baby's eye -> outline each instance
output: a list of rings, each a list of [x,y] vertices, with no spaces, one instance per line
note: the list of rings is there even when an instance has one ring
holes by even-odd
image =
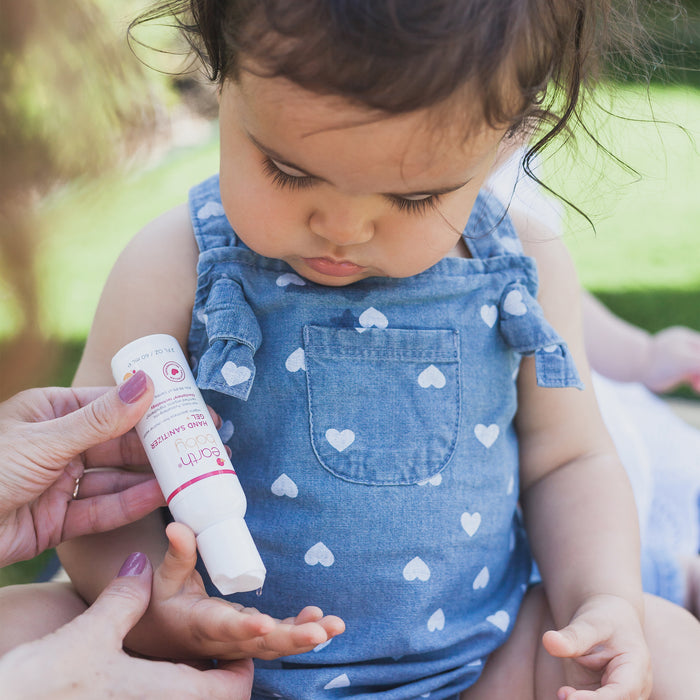
[[[263,162],[263,168],[265,172],[271,179],[273,184],[281,188],[296,189],[303,189],[312,186],[315,182],[314,178],[294,169],[276,162],[266,156]]]
[[[299,190],[311,187],[317,183],[317,179],[302,172],[273,160],[267,155],[263,162],[263,168],[265,172],[271,179],[274,185],[282,189]],[[387,195],[389,200],[399,211],[411,214],[423,214],[429,209],[434,208],[440,199],[440,195],[418,195],[412,196]]]
[[[270,158],[268,159],[273,166],[279,171],[283,173],[288,176],[297,178],[306,177],[307,174],[292,167],[278,162]]]
[[[411,214],[423,214],[429,209],[435,208],[439,201],[441,195],[422,195],[405,197],[396,195],[388,195],[392,204],[397,207],[399,211]]]

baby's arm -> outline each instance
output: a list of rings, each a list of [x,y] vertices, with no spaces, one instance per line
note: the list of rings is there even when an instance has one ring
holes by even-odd
[[[533,358],[524,358],[518,378],[519,402],[517,425],[520,441],[522,503],[525,521],[557,628],[573,625],[563,634],[552,632],[545,636],[546,648],[556,656],[572,656],[579,662],[570,667],[569,685],[587,688],[592,674],[599,680],[607,668],[606,684],[620,683],[633,697],[642,696],[642,685],[648,676],[648,658],[641,625],[643,607],[639,566],[639,540],[634,502],[629,483],[602,422],[591,387],[581,328],[580,293],[574,267],[561,240],[535,241],[531,238],[522,240],[528,253],[536,258],[541,280],[540,301],[548,319],[565,339],[574,358],[586,390],[538,388]],[[600,624],[605,619],[607,631]]]
[[[317,609],[303,611],[291,620],[277,621],[256,611],[244,611],[220,599],[209,599],[194,568],[193,547],[178,559],[172,552],[183,552],[183,546],[171,545],[167,558],[168,542],[158,513],[135,524],[104,535],[81,538],[65,544],[59,550],[61,560],[79,593],[91,603],[115,574],[121,563],[131,552],[140,551],[146,553],[155,568],[153,595],[148,610],[126,639],[129,647],[146,655],[173,658],[193,658],[200,657],[237,658],[253,654],[267,658],[306,651],[342,631],[342,622],[336,618],[323,618]],[[182,206],[162,216],[136,236],[121,255],[107,281],[75,380],[80,385],[107,385],[111,383],[110,358],[125,344],[143,335],[161,333],[173,335],[185,349],[196,285],[197,248],[186,207]]]
[[[680,326],[666,328],[653,335],[617,317],[590,293],[583,291],[583,320],[587,354],[592,367],[606,377],[623,382],[641,382],[653,391],[661,392],[669,390],[682,383],[689,383],[695,391],[700,392],[700,333],[689,328]]]

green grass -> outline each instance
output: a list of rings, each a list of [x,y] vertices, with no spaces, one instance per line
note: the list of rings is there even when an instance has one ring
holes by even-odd
[[[624,162],[638,171],[639,180],[588,145],[578,157],[584,168],[554,160],[551,177],[571,198],[574,202],[593,217],[596,227],[595,235],[581,217],[570,211],[567,242],[576,259],[584,285],[592,289],[609,292],[639,288],[680,289],[700,289],[700,261],[695,253],[699,248],[700,220],[700,156],[692,137],[700,142],[700,91],[690,91],[678,88],[656,88],[653,93],[656,118],[666,123],[644,123],[613,119],[600,126],[596,133]],[[640,92],[627,89],[619,93],[620,108],[636,113],[649,114]]]
[[[549,168],[553,182],[593,219],[596,231],[578,214],[569,210],[565,240],[576,262],[582,283],[620,316],[651,331],[675,324],[684,324],[700,330],[700,157],[694,139],[700,143],[700,91],[661,87],[653,89],[655,123],[611,119],[595,133],[627,164],[637,170],[637,175],[630,174],[590,146],[583,148],[576,166],[572,167],[571,158],[554,158]],[[649,108],[644,103],[645,96],[638,90],[620,90],[617,108],[636,114],[649,115]]]
[[[620,315],[653,331],[676,322],[700,328],[700,156],[686,134],[676,126],[612,119],[598,128],[600,139],[641,174],[638,182],[594,149],[585,146],[573,162],[561,152],[545,165],[545,180],[584,210],[594,220],[596,231],[576,213],[569,213],[566,240],[576,261],[582,281]],[[143,225],[167,209],[186,200],[188,188],[218,169],[218,143],[215,134],[201,147],[175,150],[156,166],[120,174],[92,183],[77,183],[58,192],[43,206],[44,234],[41,258],[44,329],[54,340],[63,365],[55,383],[68,383],[75,367],[105,279],[120,250]],[[657,118],[684,125],[700,142],[700,91],[655,87],[652,94]],[[29,561],[0,571],[0,585],[34,578],[42,563]],[[616,107],[629,113],[646,113],[641,91],[625,88]],[[1,326],[6,314],[0,312],[0,338],[8,333],[8,325]]]
[[[48,335],[65,340],[84,339],[90,326],[99,295],[107,275],[119,253],[138,230],[155,217],[186,200],[189,187],[218,170],[218,139],[212,131],[212,137],[202,147],[181,149],[171,153],[155,167],[124,174],[118,174],[93,183],[79,183],[66,188],[52,197],[43,210],[45,238],[40,260],[41,293],[44,303],[42,323]]]

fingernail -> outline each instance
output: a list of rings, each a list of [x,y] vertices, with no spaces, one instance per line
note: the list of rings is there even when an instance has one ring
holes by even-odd
[[[147,374],[142,370],[140,370],[131,377],[119,387],[118,393],[120,398],[124,403],[131,404],[137,401],[144,393],[147,387]]]
[[[146,554],[139,552],[134,552],[126,559],[118,573],[118,577],[129,576],[139,576],[144,570],[148,560]]]

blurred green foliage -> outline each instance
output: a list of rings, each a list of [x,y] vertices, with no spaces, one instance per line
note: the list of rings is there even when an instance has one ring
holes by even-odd
[[[145,137],[155,122],[156,91],[110,19],[94,0],[22,0],[0,0],[0,198],[0,299],[4,316],[13,333],[21,338],[39,338],[37,325],[38,307],[35,278],[35,252],[42,238],[36,222],[36,207],[43,197],[58,185],[75,179],[98,176]]]

